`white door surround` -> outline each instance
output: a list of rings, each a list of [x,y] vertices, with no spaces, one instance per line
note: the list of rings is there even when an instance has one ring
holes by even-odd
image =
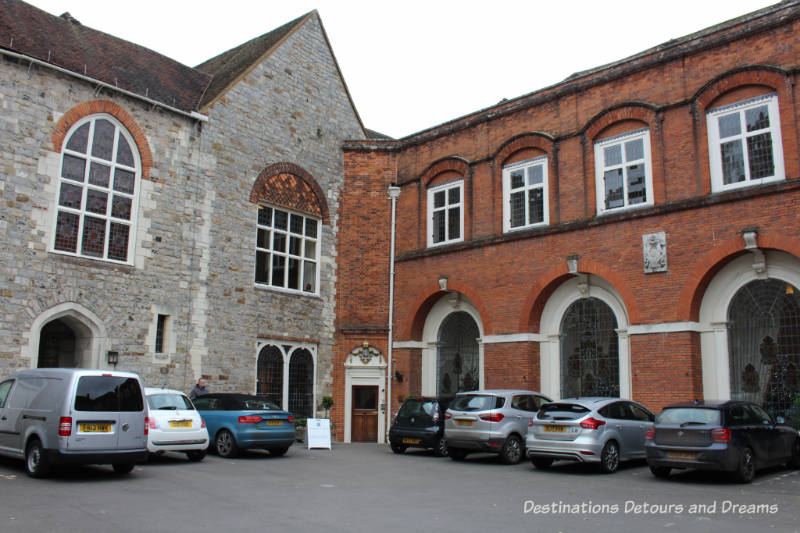
[[[378,386],[378,401],[379,405],[377,439],[377,443],[385,443],[387,431],[386,424],[386,407],[387,403],[386,394],[386,361],[383,355],[379,350],[365,342],[360,346],[351,351],[344,362],[345,370],[345,404],[344,409],[345,421],[344,442],[349,444],[352,440],[352,390],[354,386]]]

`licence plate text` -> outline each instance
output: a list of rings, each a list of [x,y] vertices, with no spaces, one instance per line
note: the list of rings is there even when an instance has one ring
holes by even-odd
[[[418,444],[420,443],[420,439],[416,438],[403,438],[402,441],[403,444]]]
[[[692,452],[668,452],[668,458],[673,459],[679,459],[694,460],[697,454]]]
[[[102,432],[107,433],[111,431],[111,427],[110,424],[104,423],[105,424],[87,423],[79,423],[80,431],[85,432]]]
[[[474,424],[474,420],[464,420],[456,419],[455,421],[455,425],[462,426],[473,426]]]
[[[282,425],[284,421],[280,420],[267,420],[267,425],[273,426]]]
[[[547,425],[543,427],[543,428],[545,432],[565,432],[566,430],[565,426]]]
[[[192,427],[192,423],[191,420],[171,420],[168,425],[172,428],[188,428]]]

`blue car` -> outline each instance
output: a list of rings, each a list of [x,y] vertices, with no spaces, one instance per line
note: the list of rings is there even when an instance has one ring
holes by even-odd
[[[275,404],[263,398],[251,395],[228,393],[213,393],[200,396],[194,400],[195,406],[206,424],[211,442],[210,448],[222,457],[235,457],[241,449],[258,448],[265,448],[273,455],[279,456],[284,454],[295,441],[294,417]]]

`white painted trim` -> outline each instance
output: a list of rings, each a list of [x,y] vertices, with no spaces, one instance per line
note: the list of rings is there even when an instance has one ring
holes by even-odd
[[[424,347],[425,343],[418,341],[397,341],[393,343],[393,348],[398,349],[420,349]]]
[[[287,411],[289,408],[289,366],[291,357],[297,350],[304,349],[308,351],[312,357],[313,369],[312,410],[312,415],[316,415],[318,389],[317,385],[318,365],[318,348],[316,344],[308,343],[302,343],[278,340],[259,339],[256,344],[255,351],[255,357],[253,367],[253,384],[252,386],[253,394],[257,394],[258,368],[258,361],[261,350],[267,346],[275,346],[280,352],[283,359],[283,368],[282,391],[281,407]],[[284,346],[290,346],[288,353]]]
[[[545,155],[530,159],[503,166],[502,173],[503,195],[503,231],[508,232],[517,231],[535,227],[545,226],[549,224],[549,187],[548,178],[548,157]],[[524,224],[516,227],[511,227],[511,211],[510,206],[511,184],[511,172],[521,169],[525,171],[524,186],[515,191],[525,193],[525,207],[526,219]],[[538,188],[542,189],[543,199],[543,218],[542,222],[528,223],[528,218],[530,214],[528,211],[528,191]],[[543,180],[541,186],[532,186],[527,184],[527,168],[537,166],[541,166]]]
[[[601,140],[594,144],[596,193],[596,206],[598,214],[614,213],[653,205],[654,201],[650,137],[649,128],[645,128]],[[606,209],[606,195],[604,179],[606,169],[604,155],[604,150],[608,145],[620,144],[623,155],[623,162],[620,166],[624,169],[629,165],[624,155],[624,144],[637,138],[643,138],[643,159],[645,167],[645,177],[646,199],[644,203],[629,204],[628,195],[627,171],[623,171],[623,195],[624,205],[619,207]]]
[[[435,247],[464,241],[464,220],[465,216],[464,191],[464,180],[460,178],[455,180],[429,188],[427,192],[427,239],[428,247]],[[433,239],[433,233],[434,229],[433,224],[434,204],[433,199],[435,192],[445,191],[445,206],[436,210],[445,211],[445,240],[435,243]],[[447,214],[451,207],[447,200],[449,190],[457,187],[459,190],[459,212],[460,216],[459,221],[460,228],[459,233],[459,238],[455,239],[448,239],[446,234],[449,234],[449,217]]]
[[[546,341],[546,338],[540,334],[534,333],[521,333],[519,334],[493,335],[488,335],[482,338],[483,344],[514,343],[525,342],[542,342]]]
[[[748,283],[765,277],[753,268],[753,260],[750,253],[737,258],[726,265],[710,282],[702,300],[699,315],[700,321],[711,325],[710,329],[701,333],[701,345],[704,398],[726,400],[731,398],[727,322],[727,315],[730,303],[737,292]],[[788,253],[765,251],[766,278],[780,279],[800,288],[800,260]]]
[[[345,426],[344,437],[344,443],[352,443],[352,386],[378,386],[378,401],[379,405],[377,443],[385,443],[387,434],[386,423],[386,410],[388,406],[386,395],[386,373],[387,363],[382,354],[365,364],[358,357],[354,357],[351,353],[347,358],[344,364],[345,368],[345,412],[344,422]]]

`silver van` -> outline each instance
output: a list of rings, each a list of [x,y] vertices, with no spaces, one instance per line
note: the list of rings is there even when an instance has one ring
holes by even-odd
[[[24,459],[27,473],[34,478],[46,476],[54,464],[111,464],[115,472],[122,474],[130,473],[136,463],[147,460],[147,426],[143,387],[139,376],[129,372],[79,369],[47,368],[21,371],[0,383],[0,455]]]

